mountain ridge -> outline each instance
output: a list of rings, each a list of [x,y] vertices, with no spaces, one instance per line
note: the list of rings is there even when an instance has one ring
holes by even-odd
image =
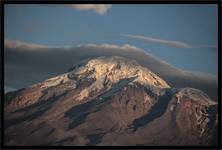
[[[191,88],[182,88],[178,89],[171,87],[162,79],[150,70],[139,65],[136,61],[117,56],[113,57],[102,57],[89,60],[71,67],[67,73],[46,80],[14,93],[14,95],[9,94],[4,97],[9,100],[5,103],[6,143],[8,145],[73,145],[138,145],[182,145],[186,144],[191,145],[210,145],[215,138],[212,133],[216,132],[217,124],[217,103],[211,100],[206,94],[199,90]],[[31,137],[29,138],[20,139],[21,134],[29,125],[29,129],[23,134]],[[160,128],[166,128],[165,132]],[[156,132],[160,132],[161,138]],[[36,129],[40,134],[35,133]],[[48,138],[43,138],[46,134]],[[147,140],[142,139],[146,136]],[[117,137],[118,141],[114,140]],[[94,124],[94,126],[89,125]]]

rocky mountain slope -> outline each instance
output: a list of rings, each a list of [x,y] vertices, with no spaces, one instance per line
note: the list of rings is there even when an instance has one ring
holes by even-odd
[[[162,79],[150,70],[139,65],[136,61],[127,59],[122,57],[114,56],[116,57],[102,57],[82,62],[71,67],[67,73],[55,77],[15,92],[12,92],[5,95],[4,117],[5,121],[5,144],[10,145],[116,145],[213,145],[217,144],[217,103],[211,100],[206,94],[199,90],[191,88],[184,88],[178,89],[171,87]]]

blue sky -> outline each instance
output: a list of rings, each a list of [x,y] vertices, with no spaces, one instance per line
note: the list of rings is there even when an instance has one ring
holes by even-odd
[[[217,75],[217,48],[213,48],[218,44],[217,33],[217,5],[141,5],[118,5],[114,4],[105,14],[99,14],[92,10],[86,11],[76,9],[62,5],[5,5],[5,39],[14,40],[37,44],[53,46],[75,45],[92,43],[99,44],[111,44],[122,45],[127,43],[143,49],[149,53],[177,67],[185,70],[203,72]],[[172,41],[177,41],[185,43],[192,46],[189,48],[177,48],[166,44],[147,42],[143,40],[121,36],[121,34],[137,35],[147,37]]]

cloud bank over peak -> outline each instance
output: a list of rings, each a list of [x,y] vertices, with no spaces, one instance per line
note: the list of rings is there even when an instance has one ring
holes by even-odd
[[[98,44],[92,43],[86,44],[82,44],[75,46],[76,45],[60,46],[48,46],[36,44],[30,44],[30,43],[13,40],[4,40],[4,47],[7,49],[11,49],[24,50],[28,51],[39,50],[71,50],[74,48],[78,48],[99,49],[110,50],[117,49],[115,50],[130,51],[138,51],[146,53],[145,52],[143,49],[142,49],[133,45],[127,44],[122,45],[110,44]]]
[[[213,98],[217,100],[217,86],[218,80],[216,76],[210,76],[203,73],[197,73],[185,71],[181,69],[177,68],[162,60],[146,52],[142,49],[132,45],[126,44],[121,46],[113,44],[88,44],[75,46],[50,47],[31,44],[15,41],[6,40],[4,46],[5,54],[4,58],[5,66],[4,70],[5,76],[5,86],[10,87],[10,89],[17,89],[21,88],[37,83],[54,76],[67,72],[70,67],[82,61],[91,59],[96,58],[102,56],[120,56],[135,60],[141,65],[150,69],[156,74],[162,78],[171,86],[179,88],[182,87],[191,87],[203,90],[205,92]]]
[[[106,14],[108,10],[113,6],[109,4],[69,4],[65,6],[70,7],[77,10],[83,11],[87,11],[91,10],[95,12],[100,15],[102,15]]]
[[[140,48],[129,44],[125,44],[121,46],[113,44],[102,44],[100,45],[91,43],[89,44],[83,45],[79,45],[79,47],[92,48],[100,48],[106,50],[104,49],[109,50],[116,49],[126,51],[138,51],[142,52],[146,53],[145,52],[144,50]]]

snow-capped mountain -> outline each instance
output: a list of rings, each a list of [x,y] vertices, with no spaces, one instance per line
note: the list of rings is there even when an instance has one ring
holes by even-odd
[[[214,145],[217,140],[217,103],[213,101],[204,93],[200,90],[186,87],[179,89],[170,86],[162,79],[152,71],[139,65],[136,61],[117,56],[112,57],[100,57],[82,62],[71,67],[67,73],[57,76],[23,89],[5,95],[5,108],[4,112],[5,126],[5,144],[8,145],[152,145]]]

